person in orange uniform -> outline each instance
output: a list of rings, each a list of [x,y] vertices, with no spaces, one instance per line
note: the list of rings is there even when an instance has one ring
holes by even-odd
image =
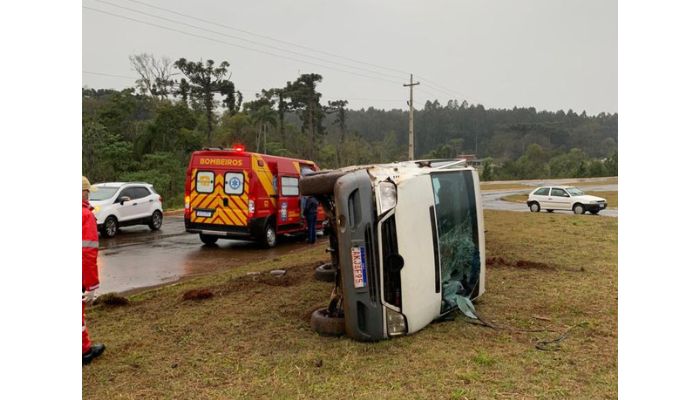
[[[99,278],[97,264],[97,257],[99,244],[97,226],[95,218],[92,212],[92,208],[88,201],[89,197],[89,192],[93,190],[88,179],[83,176],[82,179],[82,291],[83,295],[82,314],[82,355],[83,365],[89,364],[93,359],[98,357],[104,352],[105,348],[104,344],[98,343],[91,343],[85,321],[85,304],[95,299],[95,291],[99,286]]]

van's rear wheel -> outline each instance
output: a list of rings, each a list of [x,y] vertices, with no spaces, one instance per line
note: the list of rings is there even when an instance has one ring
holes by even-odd
[[[218,237],[216,236],[199,233],[200,240],[205,244],[208,245],[213,245],[218,241]]]
[[[347,171],[320,171],[301,177],[299,184],[301,195],[321,195],[332,194],[336,182],[339,178],[347,173]]]
[[[331,316],[327,308],[322,308],[313,312],[311,316],[311,326],[312,330],[320,335],[327,336],[339,336],[345,334],[345,326],[344,317],[338,316]]]
[[[316,268],[314,274],[315,279],[320,281],[327,282],[335,282],[336,273],[335,269],[331,263],[327,263],[322,265],[321,265]]]
[[[265,227],[264,234],[262,238],[261,242],[265,247],[270,248],[275,247],[277,240],[275,228],[271,223],[267,223]]]

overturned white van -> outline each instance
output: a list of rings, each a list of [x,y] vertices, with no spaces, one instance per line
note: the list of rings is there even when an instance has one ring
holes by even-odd
[[[458,307],[467,313],[472,309],[471,301],[485,293],[484,232],[478,173],[459,160],[424,160],[346,168],[339,170],[318,172],[302,178],[299,184],[302,194],[316,196],[331,217],[330,249],[336,276],[332,298],[328,307],[315,311],[311,319],[312,328],[320,334],[346,334],[355,340],[372,341],[414,333]]]

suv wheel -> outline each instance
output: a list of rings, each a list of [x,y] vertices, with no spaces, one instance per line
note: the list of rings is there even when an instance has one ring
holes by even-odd
[[[109,216],[109,218],[108,216],[103,224],[102,231],[103,235],[109,238],[113,238],[116,234],[118,230],[118,222],[115,216]]]
[[[531,212],[538,212],[540,211],[540,207],[539,203],[535,202],[533,202],[529,207]]]
[[[573,212],[578,215],[584,214],[585,212],[585,211],[582,205],[577,203],[578,204],[575,204],[573,208]]]
[[[158,230],[161,228],[163,219],[163,214],[158,210],[157,210],[152,213],[151,219],[148,225],[151,230]]]
[[[201,241],[206,245],[213,245],[217,242],[218,238],[217,236],[209,235],[200,233],[199,236]]]

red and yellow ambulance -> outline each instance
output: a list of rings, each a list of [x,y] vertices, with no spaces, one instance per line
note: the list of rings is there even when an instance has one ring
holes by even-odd
[[[276,244],[278,235],[304,233],[306,226],[302,211],[302,200],[299,190],[299,179],[302,174],[318,170],[318,166],[312,161],[248,152],[240,145],[235,145],[230,149],[211,148],[193,152],[186,174],[185,203],[184,219],[187,232],[198,233],[205,244],[214,244],[219,238],[242,239],[255,239],[269,248]],[[324,222],[325,216],[320,206],[317,218],[319,228]]]

